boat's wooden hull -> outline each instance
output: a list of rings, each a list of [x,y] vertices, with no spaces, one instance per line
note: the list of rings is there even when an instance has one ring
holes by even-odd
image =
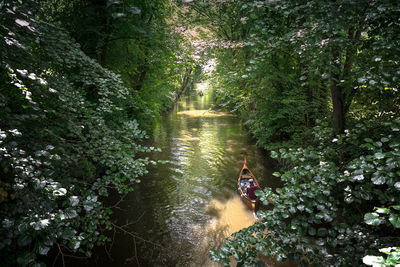
[[[252,172],[247,168],[246,161],[245,162],[239,176],[238,181],[238,191],[240,195],[242,200],[252,211],[256,211],[259,207],[259,199],[257,199],[253,200],[248,197],[246,193],[246,189],[249,184],[248,180],[252,179],[255,184],[259,186],[259,184],[256,178]]]
[[[251,200],[245,196],[241,195],[241,198],[243,202],[247,205],[247,207],[253,211],[254,211],[258,210],[259,206],[259,202],[258,198],[257,200]]]

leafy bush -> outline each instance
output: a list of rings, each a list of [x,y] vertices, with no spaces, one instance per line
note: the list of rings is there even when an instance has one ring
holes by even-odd
[[[379,252],[383,253],[387,255],[386,259],[382,256],[372,256],[368,255],[363,258],[363,263],[367,265],[371,265],[375,267],[396,266],[400,263],[400,248],[398,247],[388,247],[390,248],[385,248],[379,249]]]
[[[204,1],[191,3],[202,17],[213,18],[209,26],[219,38],[232,45],[217,50],[216,84],[218,104],[240,114],[261,147],[268,149],[280,149],[272,155],[285,165],[280,176],[285,186],[273,193],[266,190],[277,203],[272,211],[260,212],[261,222],[236,234],[223,245],[220,250],[212,252],[212,259],[228,264],[230,255],[234,255],[241,265],[255,264],[260,253],[282,260],[288,259],[318,266],[337,265],[348,266],[360,264],[363,256],[377,252],[379,248],[398,246],[397,212],[393,208],[398,206],[399,158],[399,61],[399,38],[391,38],[400,34],[396,20],[400,13],[399,5],[392,1],[285,1]],[[382,207],[390,210],[389,221],[377,219],[379,213],[371,213],[374,207]],[[364,224],[364,213],[369,213],[366,218],[382,222],[377,226]],[[322,119],[329,123],[319,124]]]
[[[290,160],[294,167],[283,173],[275,173],[286,185],[273,192],[268,188],[257,193],[261,201],[268,205],[267,196],[275,202],[273,210],[261,211],[257,213],[261,220],[254,225],[235,234],[217,251],[212,251],[212,259],[228,264],[230,255],[247,265],[254,264],[261,254],[281,260],[299,261],[304,266],[311,264],[315,266],[345,266],[358,265],[363,257],[383,247],[392,246],[400,242],[399,231],[390,226],[398,227],[398,214],[394,213],[400,203],[399,197],[400,141],[398,133],[400,120],[380,124],[381,135],[362,138],[368,135],[370,129],[361,123],[351,131],[347,131],[346,135],[332,140],[330,128],[319,126],[314,129],[315,134],[314,145],[304,148],[286,150],[282,149],[279,153],[273,152],[272,156]],[[376,206],[389,206],[394,209],[377,209],[375,213],[364,214]],[[379,219],[379,214],[388,214],[390,223]],[[347,154],[343,151],[344,146],[348,152],[356,152]],[[358,264],[354,259],[359,259]]]
[[[40,20],[31,1],[19,1],[25,4],[0,3],[1,40],[0,107],[0,224],[0,265],[7,266],[39,265],[41,255],[47,255],[53,247],[63,257],[72,254],[90,255],[93,247],[104,243],[108,239],[103,232],[111,227],[109,217],[112,211],[103,205],[101,198],[108,195],[109,190],[116,190],[122,194],[133,190],[133,184],[140,182],[139,177],[148,172],[145,167],[150,161],[146,158],[138,158],[137,153],[155,151],[152,147],[144,147],[139,143],[147,135],[127,112],[134,99],[130,90],[124,86],[119,76],[102,67],[92,59],[86,56],[63,30]]]

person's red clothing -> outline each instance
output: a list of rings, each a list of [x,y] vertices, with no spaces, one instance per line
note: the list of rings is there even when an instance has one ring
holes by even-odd
[[[257,197],[254,192],[257,190],[261,189],[258,185],[252,184],[254,185],[249,186],[246,191],[246,192],[250,199],[255,200],[253,199],[257,199]]]

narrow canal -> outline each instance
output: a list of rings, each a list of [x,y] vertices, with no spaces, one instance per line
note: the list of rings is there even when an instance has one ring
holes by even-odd
[[[113,216],[119,225],[132,224],[127,228],[137,236],[135,240],[129,235],[117,235],[109,254],[112,260],[104,253],[99,253],[91,259],[90,265],[107,266],[219,266],[209,260],[208,249],[216,248],[226,237],[244,227],[250,226],[255,220],[253,215],[241,201],[237,193],[237,178],[246,155],[249,167],[257,177],[262,186],[276,187],[278,182],[272,175],[273,164],[264,151],[257,149],[255,143],[249,136],[238,118],[228,113],[211,111],[212,95],[206,91],[205,96],[193,95],[182,99],[173,110],[161,118],[156,124],[149,145],[163,149],[153,155],[153,160],[168,160],[168,163],[149,167],[149,173],[142,177],[142,181],[131,194],[129,194],[114,212]]]

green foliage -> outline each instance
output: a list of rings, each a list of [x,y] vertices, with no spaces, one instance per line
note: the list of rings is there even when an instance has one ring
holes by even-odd
[[[362,256],[376,253],[379,248],[399,245],[398,221],[399,189],[399,92],[399,39],[391,37],[400,35],[397,20],[400,13],[400,6],[394,2],[377,0],[372,2],[342,1],[236,1],[230,5],[229,20],[222,16],[212,16],[217,20],[215,32],[224,31],[224,23],[233,20],[242,23],[231,24],[231,31],[236,31],[240,38],[219,34],[234,44],[215,51],[218,63],[215,78],[218,105],[240,114],[261,147],[280,150],[270,154],[281,163],[282,171],[273,173],[286,184],[274,192],[268,188],[259,198],[267,204],[267,197],[276,203],[273,210],[259,212],[262,221],[233,235],[220,249],[211,253],[213,259],[227,265],[232,254],[240,262],[248,265],[255,264],[257,257],[261,254],[274,257],[279,260],[295,260],[306,266],[310,264],[317,266],[349,266],[361,264]],[[223,4],[200,1],[212,6],[221,12]],[[373,207],[382,207],[372,212]]]
[[[109,240],[103,233],[111,227],[110,219],[111,210],[104,206],[101,200],[111,189],[123,194],[133,190],[134,184],[140,182],[139,177],[147,173],[146,166],[150,161],[146,158],[139,158],[137,154],[158,150],[140,145],[142,139],[148,137],[128,110],[135,106],[136,96],[123,82],[120,76],[102,67],[94,60],[88,57],[63,29],[45,21],[33,1],[20,1],[23,3],[0,3],[1,40],[0,107],[0,207],[0,265],[9,266],[17,265],[22,266],[39,264],[41,256],[47,255],[52,247],[68,254],[73,253],[90,256],[92,248]]]
[[[366,213],[364,216],[364,220],[366,224],[371,225],[377,226],[381,224],[381,223],[385,223],[385,219],[387,219],[391,223],[394,228],[400,228],[400,215],[398,211],[400,211],[400,206],[398,205],[394,205],[396,206],[391,206],[387,208],[374,208],[375,212],[370,213]]]
[[[242,23],[232,23],[230,31],[240,32],[240,38],[223,37],[228,41],[236,43],[224,49],[219,49],[216,53],[219,64],[216,71],[217,98],[221,106],[241,114],[251,132],[257,138],[259,145],[267,149],[299,145],[309,141],[307,130],[315,126],[316,120],[326,118],[333,123],[339,132],[348,124],[350,129],[353,117],[358,119],[373,116],[386,116],[393,112],[399,112],[398,75],[397,70],[399,55],[397,38],[389,38],[400,34],[393,19],[399,15],[399,6],[393,2],[375,1],[371,3],[355,1],[337,1],[333,2],[311,1],[236,1],[231,8],[239,7],[240,12],[230,12],[228,20],[223,15],[211,17],[217,21],[214,25],[222,25],[214,31],[226,31],[223,25],[231,20]]]
[[[276,173],[286,185],[282,188],[276,189],[275,193],[268,188],[258,197],[267,205],[266,196],[275,202],[274,209],[257,212],[262,221],[235,234],[219,250],[212,253],[214,260],[222,262],[228,261],[230,256],[241,251],[239,258],[249,264],[253,264],[259,255],[272,256],[279,260],[304,261],[315,266],[333,265],[338,266],[347,266],[356,264],[355,259],[361,260],[364,256],[383,247],[392,246],[400,243],[398,232],[398,221],[399,191],[398,187],[400,166],[399,153],[400,140],[397,131],[400,121],[397,120],[379,125],[380,136],[368,135],[377,125],[358,124],[353,131],[347,131],[346,135],[332,140],[330,136],[330,129],[318,126],[313,132],[319,133],[315,136],[313,147],[286,150],[282,149],[279,153],[273,153],[272,156],[290,160],[293,167],[282,174]],[[344,147],[353,153],[341,156],[349,159],[345,162],[341,161],[340,155]],[[374,206],[384,205],[388,208],[375,208],[375,213],[366,213]]]
[[[83,51],[103,66],[120,75],[124,85],[132,90],[135,104],[127,107],[130,115],[136,119],[142,128],[150,128],[151,124],[149,118],[153,118],[171,107],[176,94],[184,81],[188,69],[192,69],[196,64],[191,54],[192,50],[183,46],[185,40],[177,29],[176,10],[171,2],[167,0],[80,1],[74,0],[62,4],[44,0],[42,7],[54,23],[61,24],[80,45]]]
[[[389,248],[385,248],[379,249],[379,253],[380,252],[387,255],[386,259],[382,256],[371,256],[371,255],[363,257],[363,263],[367,265],[371,265],[375,267],[397,266],[400,262],[400,248],[398,247],[387,247]]]

